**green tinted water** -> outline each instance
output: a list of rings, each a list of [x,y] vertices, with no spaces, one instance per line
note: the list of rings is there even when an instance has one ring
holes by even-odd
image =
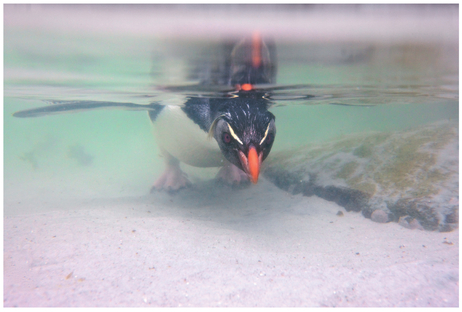
[[[21,119],[12,117],[12,113],[19,110],[47,105],[43,100],[76,100],[80,99],[127,102],[143,104],[159,100],[169,103],[181,103],[182,95],[161,93],[157,87],[161,85],[187,83],[186,75],[188,60],[207,43],[204,39],[175,40],[142,35],[136,36],[117,34],[103,36],[98,33],[57,31],[6,26],[4,34],[4,175],[6,201],[10,195],[9,190],[24,184],[24,197],[28,191],[27,184],[44,185],[53,180],[61,189],[77,196],[86,188],[89,195],[106,193],[111,195],[146,194],[154,180],[161,173],[163,165],[145,112],[106,110],[39,118]],[[273,107],[272,111],[276,116],[278,132],[274,150],[296,147],[311,142],[319,142],[352,133],[371,131],[393,131],[442,120],[458,121],[458,54],[457,39],[451,44],[443,45],[432,43],[378,43],[289,41],[276,37],[279,61],[277,82],[282,85],[299,84],[311,85],[304,92],[318,96],[316,101],[283,101],[284,106]],[[70,151],[76,146],[92,159],[90,166]]]

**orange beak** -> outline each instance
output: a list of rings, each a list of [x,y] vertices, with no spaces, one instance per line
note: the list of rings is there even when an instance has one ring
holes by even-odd
[[[242,167],[249,177],[253,184],[257,184],[258,180],[258,176],[260,175],[260,168],[263,155],[263,152],[257,153],[257,151],[255,147],[251,145],[249,148],[249,153],[247,157],[246,158],[245,154],[241,151],[238,152],[239,158],[241,161]]]
[[[261,162],[256,150],[255,147],[251,146],[248,153],[249,172],[251,180],[255,185],[258,181],[259,174],[260,172],[260,168]]]
[[[256,184],[258,181],[262,159],[263,153],[258,154],[255,147],[254,146],[250,146],[247,158],[245,155],[241,150],[238,154],[242,165],[242,166],[244,170],[249,176],[252,183]]]

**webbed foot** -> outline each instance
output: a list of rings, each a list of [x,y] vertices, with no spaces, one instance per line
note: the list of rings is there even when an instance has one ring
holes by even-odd
[[[167,167],[163,173],[155,182],[150,191],[152,193],[157,190],[157,191],[161,191],[174,192],[191,185],[191,182],[187,179],[187,174],[182,171],[179,165],[179,161],[170,161],[167,165]]]

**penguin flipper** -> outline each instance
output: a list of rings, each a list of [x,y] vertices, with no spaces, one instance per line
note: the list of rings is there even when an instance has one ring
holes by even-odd
[[[155,103],[153,103],[146,105],[130,103],[116,102],[92,101],[48,101],[54,105],[52,105],[36,108],[16,112],[12,115],[15,117],[24,118],[38,117],[57,114],[72,113],[100,109],[119,109],[128,110],[145,111],[158,110],[162,105]]]

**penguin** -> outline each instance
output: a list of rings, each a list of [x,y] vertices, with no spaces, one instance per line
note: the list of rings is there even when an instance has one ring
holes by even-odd
[[[148,114],[152,123],[154,135],[164,157],[166,168],[163,174],[155,182],[150,192],[157,190],[176,191],[191,184],[180,168],[180,162],[197,167],[222,167],[217,174],[218,179],[228,184],[237,184],[248,181],[257,184],[261,165],[270,153],[276,134],[275,117],[268,109],[271,104],[263,92],[258,91],[254,85],[275,83],[276,70],[273,45],[267,45],[257,32],[250,38],[246,38],[233,45],[227,44],[220,50],[221,56],[212,58],[220,60],[219,64],[207,64],[198,73],[201,85],[224,85],[234,87],[235,92],[229,93],[222,97],[191,97],[181,106],[159,106],[159,110],[151,110]]]
[[[158,190],[174,191],[190,185],[189,181],[180,168],[180,162],[197,167],[222,167],[218,173],[217,178],[228,184],[238,184],[249,180],[253,183],[257,183],[260,171],[261,164],[267,157],[272,147],[276,135],[275,116],[268,110],[269,102],[262,97],[252,96],[240,96],[228,99],[191,97],[183,106],[161,106],[158,111],[149,111],[149,117],[152,123],[155,137],[165,159],[166,169],[159,179],[155,182],[151,191]]]
[[[13,117],[34,117],[86,110],[106,108],[117,108],[129,110],[146,110],[152,124],[153,132],[165,161],[165,170],[152,186],[151,193],[155,190],[173,192],[192,184],[180,167],[180,162],[197,167],[222,167],[216,177],[228,184],[237,184],[250,181],[256,185],[259,177],[261,164],[270,153],[276,135],[275,116],[267,110],[272,104],[264,90],[259,85],[275,83],[276,72],[275,51],[274,44],[263,41],[259,34],[255,33],[252,37],[243,39],[236,43],[226,43],[220,51],[219,56],[210,58],[213,62],[203,64],[195,74],[199,80],[198,91],[204,88],[212,90],[226,90],[216,96],[200,95],[188,97],[183,105],[164,105],[160,103],[152,103],[148,105],[141,105],[132,103],[87,101],[51,101],[54,105],[16,112]]]

